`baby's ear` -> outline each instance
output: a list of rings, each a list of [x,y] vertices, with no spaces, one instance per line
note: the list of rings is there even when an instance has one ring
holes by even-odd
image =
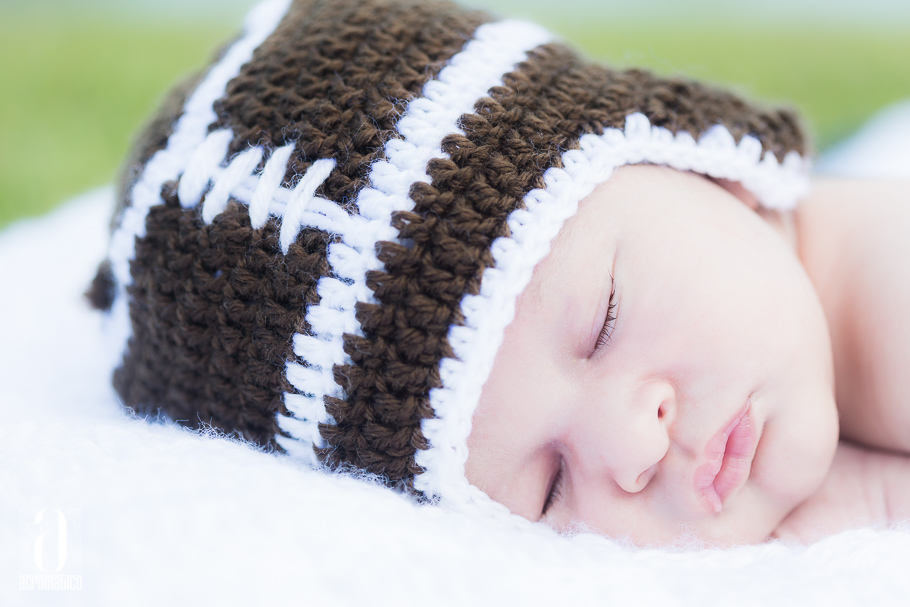
[[[758,210],[760,206],[756,197],[739,182],[717,178],[708,178],[713,182],[725,189],[736,197],[754,211]]]

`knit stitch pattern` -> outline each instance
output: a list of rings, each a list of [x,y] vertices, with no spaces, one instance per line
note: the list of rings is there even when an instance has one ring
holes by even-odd
[[[431,184],[416,183],[411,190],[415,210],[395,215],[400,241],[378,244],[385,271],[372,272],[367,280],[379,303],[359,305],[357,317],[365,337],[347,336],[345,349],[354,361],[335,370],[349,398],[330,398],[328,409],[337,423],[322,429],[335,458],[396,480],[421,472],[412,455],[427,444],[415,420],[435,415],[428,403],[429,389],[440,387],[439,362],[452,354],[448,339],[449,328],[462,322],[460,303],[465,294],[477,294],[483,270],[492,264],[491,245],[495,239],[508,234],[507,219],[531,189],[543,187],[543,173],[550,167],[560,167],[562,153],[577,146],[584,133],[602,134],[605,128],[622,127],[629,112],[643,112],[656,125],[697,135],[722,119],[735,135],[758,134],[768,151],[782,156],[794,147],[802,151],[802,140],[789,113],[759,113],[732,96],[686,81],[665,81],[640,71],[618,73],[585,63],[560,44],[540,47],[518,70],[505,76],[505,84],[478,101],[475,113],[463,116],[460,124],[466,135],[451,135],[441,143],[449,158],[430,161]]]
[[[548,189],[548,171],[561,169],[586,138],[624,129],[632,116],[658,132],[698,140],[718,125],[744,149],[755,147],[754,162],[780,163],[807,148],[793,113],[752,107],[733,95],[682,79],[661,79],[641,70],[618,71],[592,64],[530,27],[515,26],[516,53],[470,101],[420,166],[403,172],[408,205],[375,210],[388,159],[409,143],[410,113],[421,112],[450,69],[471,53],[500,53],[511,26],[491,27],[488,16],[448,4],[406,0],[297,0],[212,106],[216,117],[178,178],[163,184],[159,204],[151,207],[136,241],[127,289],[131,329],[129,346],[113,381],[126,406],[142,413],[160,413],[189,426],[211,425],[271,448],[298,454],[300,444],[330,466],[352,466],[378,475],[390,485],[415,489],[415,478],[425,472],[417,454],[433,449],[423,425],[437,420],[430,393],[444,387],[443,362],[457,357],[451,341],[465,321],[464,304],[481,293],[485,271],[495,267],[494,245],[510,235],[509,219],[526,209],[528,193]],[[164,149],[196,81],[177,90],[140,140],[124,178],[121,208],[130,206],[130,188],[157,151]],[[90,293],[97,307],[109,308],[114,278],[103,267]]]

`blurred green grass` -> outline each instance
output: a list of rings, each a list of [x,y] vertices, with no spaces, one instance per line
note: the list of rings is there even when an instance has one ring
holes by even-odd
[[[671,25],[640,27],[623,27],[600,30],[576,23],[554,28],[587,50],[591,56],[621,67],[645,66],[662,74],[679,74],[729,87],[751,100],[794,107],[802,114],[816,151],[827,148],[855,131],[872,114],[886,105],[910,97],[910,38],[905,27],[848,26],[829,24],[813,28],[804,24],[780,26],[704,22],[697,26]]]
[[[170,84],[204,66],[222,41],[234,32],[232,27],[192,28],[168,28],[164,24],[72,22],[0,15],[0,226],[17,218],[44,213],[72,195],[113,181],[135,133],[157,105]]]
[[[3,15],[0,26],[0,227],[20,217],[40,214],[81,191],[113,181],[134,134],[155,107],[170,84],[206,64],[220,43],[235,31],[229,26],[175,27],[161,23],[100,23],[87,20],[41,19]],[[827,147],[857,128],[871,113],[889,103],[910,96],[910,71],[905,60],[910,54],[910,39],[900,28],[880,30],[826,26],[822,28],[727,25],[714,23],[650,25],[581,23],[551,24],[553,28],[583,47],[590,56],[622,66],[645,66],[664,74],[683,74],[728,85],[754,99],[791,104],[802,111],[820,149]]]

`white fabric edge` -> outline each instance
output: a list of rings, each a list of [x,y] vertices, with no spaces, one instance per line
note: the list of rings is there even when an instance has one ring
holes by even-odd
[[[213,104],[225,94],[229,83],[252,57],[253,53],[274,31],[289,9],[291,0],[265,0],[250,11],[244,23],[244,32],[241,38],[229,48],[220,61],[213,65],[206,76],[185,102],[182,115],[177,120],[166,147],[155,154],[144,167],[142,174],[129,193],[131,199],[112,235],[108,255],[117,286],[115,298],[111,311],[111,338],[114,342],[113,346],[121,356],[125,355],[132,330],[130,321],[127,288],[133,283],[129,265],[134,260],[136,239],[146,234],[146,218],[151,208],[162,203],[160,192],[164,183],[177,179],[182,174],[197,151],[207,141],[207,131],[217,118]]]
[[[460,304],[465,324],[451,327],[448,338],[456,358],[445,358],[440,365],[441,388],[430,391],[430,402],[436,417],[423,420],[422,432],[431,447],[416,454],[416,463],[426,470],[415,477],[415,488],[455,509],[478,508],[493,516],[505,517],[506,510],[469,483],[464,473],[471,420],[507,327],[514,317],[515,302],[530,280],[535,266],[549,253],[550,245],[565,221],[575,213],[580,202],[619,167],[632,164],[651,163],[740,182],[767,208],[790,209],[809,191],[809,163],[793,151],[780,163],[772,153],[762,154],[762,144],[752,136],[743,137],[738,145],[729,130],[720,124],[710,128],[697,141],[685,131],[675,134],[665,128],[652,126],[646,116],[636,112],[628,116],[623,130],[609,128],[600,136],[591,134],[581,137],[579,149],[566,151],[562,157],[563,168],[549,168],[544,175],[545,188],[532,190],[524,197],[524,208],[515,210],[507,220],[512,235],[495,240],[491,248],[495,264],[483,272],[479,295],[466,295]]]
[[[308,363],[307,367],[295,362],[287,364],[287,377],[292,386],[305,395],[285,394],[285,405],[293,418],[278,413],[278,425],[287,436],[276,436],[277,443],[291,455],[312,460],[313,446],[323,447],[318,430],[318,423],[334,423],[325,410],[324,396],[345,397],[342,388],[335,383],[332,369],[335,364],[350,364],[350,359],[343,351],[344,333],[363,334],[354,313],[357,302],[374,303],[373,292],[366,286],[366,273],[383,267],[376,255],[375,244],[380,241],[398,242],[398,233],[391,221],[393,212],[412,210],[414,204],[408,195],[412,185],[418,182],[430,183],[426,168],[432,159],[447,157],[441,148],[443,138],[454,133],[463,133],[456,124],[462,115],[473,112],[475,103],[527,57],[527,53],[553,38],[548,31],[532,23],[507,20],[483,24],[476,30],[474,36],[424,88],[421,96],[410,102],[396,128],[401,137],[389,140],[385,145],[384,158],[370,166],[370,185],[359,192],[357,199],[359,216],[344,217],[335,225],[327,225],[322,228],[340,236],[341,241],[329,245],[328,260],[336,277],[323,277],[318,282],[319,304],[309,306],[306,318],[313,332],[312,336],[297,334],[294,338],[295,354]]]

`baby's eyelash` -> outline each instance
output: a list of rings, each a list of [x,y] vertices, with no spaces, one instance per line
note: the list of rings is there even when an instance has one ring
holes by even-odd
[[[615,297],[615,283],[611,283],[611,292],[605,321],[600,333],[595,344],[595,352],[601,349],[610,340],[613,330],[614,323],[616,319],[615,310],[616,306]]]
[[[547,496],[542,509],[542,516],[545,516],[552,505],[562,497],[564,460],[560,457],[559,467],[549,488]]]

